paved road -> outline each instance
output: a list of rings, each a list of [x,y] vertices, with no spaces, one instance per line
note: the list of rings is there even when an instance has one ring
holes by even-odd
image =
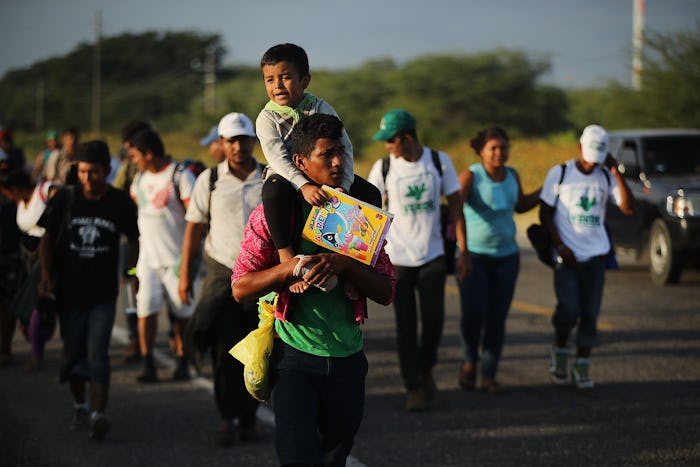
[[[700,465],[700,272],[685,273],[679,285],[660,289],[652,285],[644,268],[625,264],[620,271],[609,273],[601,319],[601,345],[592,358],[596,388],[588,393],[550,385],[547,372],[551,331],[548,318],[553,301],[551,274],[525,249],[515,303],[508,320],[508,340],[498,378],[509,390],[500,396],[459,390],[455,374],[460,360],[458,333],[458,297],[454,283],[448,284],[447,320],[436,375],[440,392],[434,405],[423,413],[408,414],[403,411],[404,398],[398,375],[392,309],[372,305],[365,331],[367,352],[370,365],[364,421],[353,452],[352,464],[369,466],[638,465]],[[113,347],[113,396],[109,411],[113,427],[104,443],[88,441],[86,433],[67,431],[71,409],[67,388],[57,385],[58,337],[50,342],[44,369],[35,375],[23,371],[28,349],[20,334],[15,337],[16,365],[0,369],[0,466],[197,466],[201,465],[276,466],[268,408],[261,411],[262,441],[223,449],[213,446],[212,435],[218,423],[209,381],[201,378],[186,383],[135,384],[138,367],[120,363],[123,333],[116,329]],[[170,354],[161,335],[159,349],[166,365]],[[167,376],[171,370],[161,368],[161,375]]]

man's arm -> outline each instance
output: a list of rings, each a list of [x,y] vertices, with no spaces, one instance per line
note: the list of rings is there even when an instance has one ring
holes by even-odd
[[[621,212],[626,215],[632,215],[634,212],[634,198],[625,180],[618,170],[618,165],[616,160],[608,153],[605,163],[613,176],[614,176],[620,191],[620,202],[618,206]]]
[[[378,303],[386,305],[392,303],[394,288],[392,278],[347,256],[336,253],[324,253],[306,257],[305,260],[317,262],[304,278],[307,283],[312,284],[324,285],[329,276],[342,274],[360,290],[364,296]]]
[[[457,245],[459,251],[458,264],[458,277],[461,282],[468,277],[471,267],[469,253],[467,247],[467,241],[466,224],[462,207],[462,198],[459,191],[446,196],[451,219],[455,226],[455,230]]]
[[[293,272],[296,265],[299,259],[293,258],[294,259],[273,266],[267,269],[255,271],[248,271],[232,283],[232,293],[235,300],[239,302],[247,300],[256,299],[270,292],[286,287],[294,281],[299,279],[294,277]],[[304,259],[308,262],[308,257]]]
[[[191,222],[187,222],[184,235],[182,247],[182,253],[180,269],[180,276],[178,290],[179,297],[183,304],[190,304],[189,296],[192,296],[192,277],[191,268],[194,261],[201,257],[200,244],[207,224]]]
[[[541,224],[548,232],[552,241],[552,244],[565,264],[574,265],[577,263],[574,253],[564,244],[560,237],[553,219],[554,213],[554,208],[541,200],[539,216]]]

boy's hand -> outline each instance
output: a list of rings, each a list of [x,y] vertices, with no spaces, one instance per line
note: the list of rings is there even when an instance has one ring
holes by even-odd
[[[310,204],[316,206],[323,206],[327,199],[325,192],[319,187],[310,183],[305,183],[300,189],[305,200]]]

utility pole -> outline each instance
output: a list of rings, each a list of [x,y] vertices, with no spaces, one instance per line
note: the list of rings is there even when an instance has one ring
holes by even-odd
[[[43,129],[45,120],[44,117],[45,107],[44,109],[45,95],[45,83],[43,78],[37,83],[36,96],[36,106],[35,125],[36,129]]]
[[[213,44],[206,48],[206,54],[204,68],[204,111],[206,115],[213,115],[215,112],[215,96],[216,74],[216,48]]]
[[[92,98],[91,126],[92,132],[99,134],[101,130],[101,57],[101,37],[102,21],[101,10],[98,8],[95,18],[95,40],[93,62]]]
[[[633,89],[638,91],[642,89],[642,82],[643,62],[642,55],[644,40],[645,4],[645,0],[633,0],[633,36],[632,59],[632,85]]]

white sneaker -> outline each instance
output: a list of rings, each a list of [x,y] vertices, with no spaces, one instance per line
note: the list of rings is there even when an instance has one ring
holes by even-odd
[[[558,385],[562,385],[568,382],[567,374],[568,360],[568,355],[569,351],[568,348],[552,347],[551,352],[551,362],[549,372],[551,381]]]
[[[571,369],[571,376],[574,383],[579,389],[590,389],[594,387],[594,381],[590,377],[589,373],[590,367],[590,363],[588,359],[582,358],[578,358],[574,364]]]

